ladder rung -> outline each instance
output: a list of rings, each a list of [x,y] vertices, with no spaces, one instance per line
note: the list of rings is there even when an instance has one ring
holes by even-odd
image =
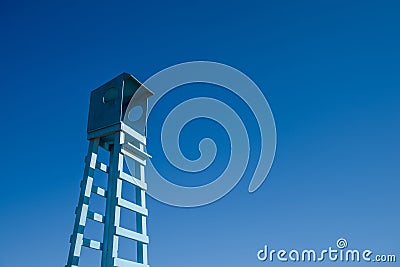
[[[114,266],[119,267],[149,267],[149,265],[141,263],[134,262],[127,260],[119,258],[114,258]]]
[[[100,196],[105,197],[106,197],[106,193],[108,192],[104,189],[98,186],[93,185],[92,188],[92,192]]]
[[[108,166],[105,164],[101,162],[97,161],[96,164],[96,168],[106,173],[108,173]]]
[[[87,156],[85,157],[85,161],[87,164],[91,164],[91,167],[94,167],[106,173],[108,173],[108,166],[105,164],[101,162],[96,160],[95,162],[94,160],[91,156]],[[91,161],[93,160],[93,162]]]
[[[135,139],[141,143],[145,145],[146,145],[146,137],[134,130],[129,126],[128,126],[123,123],[122,122],[120,128],[121,126],[122,131],[127,133]]]
[[[140,164],[144,166],[146,165],[146,157],[144,157],[140,155],[131,149],[127,146],[123,146],[121,149],[121,153],[131,158],[136,161]]]
[[[84,238],[83,237],[83,241],[82,245],[86,247],[98,250],[102,250],[102,243],[98,241],[88,239]]]
[[[134,240],[138,241],[142,243],[147,244],[149,243],[149,239],[147,235],[146,235],[129,230],[122,227],[117,226],[116,229],[116,235],[121,236]]]
[[[151,156],[144,151],[140,149],[131,143],[129,142],[122,145],[124,146],[129,150],[138,154],[142,157],[146,159],[147,158],[151,158]]]
[[[80,238],[83,239],[84,226],[83,229],[81,226],[81,230],[83,231],[78,230],[76,234],[72,234],[70,237],[70,243],[75,243],[77,239],[78,241]]]
[[[89,211],[88,212],[87,218],[88,218],[95,221],[102,223],[106,222],[105,221],[105,216],[104,216],[101,214],[95,212]]]
[[[118,201],[117,205],[128,209],[141,214],[145,216],[148,216],[148,211],[147,209],[129,201],[118,197]]]
[[[68,264],[64,266],[66,267],[78,267],[79,258],[81,257],[77,256],[74,256],[72,258],[72,262],[70,263],[66,263]]]
[[[144,190],[147,190],[147,184],[144,182],[122,171],[120,171],[119,176],[119,178],[132,184],[139,187]]]

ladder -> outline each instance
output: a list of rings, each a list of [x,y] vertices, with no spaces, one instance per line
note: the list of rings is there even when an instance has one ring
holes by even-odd
[[[98,131],[88,136],[89,142],[88,154],[85,159],[85,165],[78,204],[75,212],[76,216],[73,231],[70,240],[70,248],[66,267],[78,267],[82,246],[101,251],[101,267],[148,267],[147,250],[149,239],[147,233],[146,221],[148,214],[146,207],[145,194],[147,188],[144,171],[146,160],[150,157],[145,151],[145,137],[123,123]],[[136,241],[136,261],[129,260],[118,257],[119,237],[127,238]],[[91,240],[85,237],[85,227],[88,219],[104,225],[103,240]],[[120,226],[121,209],[127,209],[135,213],[136,230],[127,229]],[[100,214],[90,210],[89,201],[92,194],[106,198],[106,205],[105,214]],[[122,189],[123,181],[135,186],[135,203],[122,198]],[[95,169],[107,174],[107,189],[95,185]],[[104,164],[98,160],[99,146],[109,152],[109,164]],[[124,171],[123,164],[126,157],[134,163],[134,171],[133,175]]]

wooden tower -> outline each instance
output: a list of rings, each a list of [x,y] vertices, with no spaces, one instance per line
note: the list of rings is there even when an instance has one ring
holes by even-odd
[[[101,250],[101,267],[111,267],[115,266],[128,267],[141,267],[148,266],[147,251],[149,240],[146,227],[146,221],[148,214],[146,207],[145,194],[146,190],[145,171],[146,160],[150,157],[145,151],[146,139],[147,100],[153,93],[144,86],[130,74],[124,73],[91,92],[87,134],[89,146],[86,158],[78,205],[76,209],[76,216],[72,235],[70,241],[70,249],[66,267],[78,267],[82,247]],[[118,257],[119,237],[127,238],[136,241],[136,261],[129,260]],[[103,240],[91,240],[85,237],[85,227],[88,219],[104,225]],[[136,229],[127,229],[120,226],[121,209],[127,209],[135,213]],[[89,201],[92,194],[96,194],[106,199],[105,214],[100,214],[92,211],[89,206]],[[133,202],[122,198],[122,189],[123,181],[135,186],[135,201]],[[96,185],[95,169],[107,174],[107,188],[102,188]],[[100,147],[109,153],[109,163],[105,164],[99,161],[97,156]],[[133,174],[123,170],[124,159],[134,163]]]

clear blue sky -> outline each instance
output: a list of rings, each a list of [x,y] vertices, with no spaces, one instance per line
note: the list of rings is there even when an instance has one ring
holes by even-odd
[[[249,179],[245,179],[227,196],[212,205],[193,209],[174,208],[149,199],[149,259],[152,266],[196,267],[201,266],[266,266],[272,264],[257,262],[255,254],[266,244],[278,248],[316,248],[332,246],[339,237],[346,237],[351,247],[372,249],[384,253],[398,253],[399,242],[400,134],[400,5],[397,1],[273,1],[218,1],[169,1],[162,3],[139,1],[64,1],[1,1],[0,6],[0,59],[2,141],[0,205],[0,267],[44,267],[63,266],[66,261],[86,149],[86,126],[90,91],[122,72],[130,72],[142,81],[163,68],[178,63],[195,60],[211,60],[230,65],[247,74],[263,91],[274,113],[278,136],[277,153],[273,167],[265,183],[255,194],[247,194]]]

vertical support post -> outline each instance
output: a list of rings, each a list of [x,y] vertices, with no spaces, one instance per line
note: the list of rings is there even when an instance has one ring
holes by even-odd
[[[87,157],[86,158],[85,167],[83,177],[81,183],[81,188],[80,195],[77,207],[75,212],[76,214],[74,226],[73,233],[70,240],[71,243],[66,267],[78,266],[81,250],[83,243],[84,228],[85,228],[88,211],[88,207],[93,183],[94,169],[95,171],[98,150],[100,138],[96,138],[90,140]]]
[[[119,238],[116,234],[116,227],[118,227],[120,223],[120,207],[117,207],[118,199],[121,195],[121,183],[118,182],[119,174],[123,167],[123,156],[121,153],[121,145],[124,141],[124,132],[117,132],[115,135],[114,141],[110,148],[110,155],[107,194],[106,210],[104,230],[103,246],[101,267],[107,267],[114,266],[114,258],[116,258],[118,253],[118,244]]]
[[[146,265],[148,264],[147,255],[147,246],[149,245],[139,242],[138,241],[137,248],[137,261]],[[147,235],[146,217],[139,213],[136,213],[136,218],[137,232]],[[145,191],[139,187],[136,187],[136,201],[137,205],[144,207],[146,206]],[[135,176],[143,182],[145,182],[145,166],[139,163],[140,162],[135,162]],[[144,145],[140,142],[140,150],[144,152]]]

